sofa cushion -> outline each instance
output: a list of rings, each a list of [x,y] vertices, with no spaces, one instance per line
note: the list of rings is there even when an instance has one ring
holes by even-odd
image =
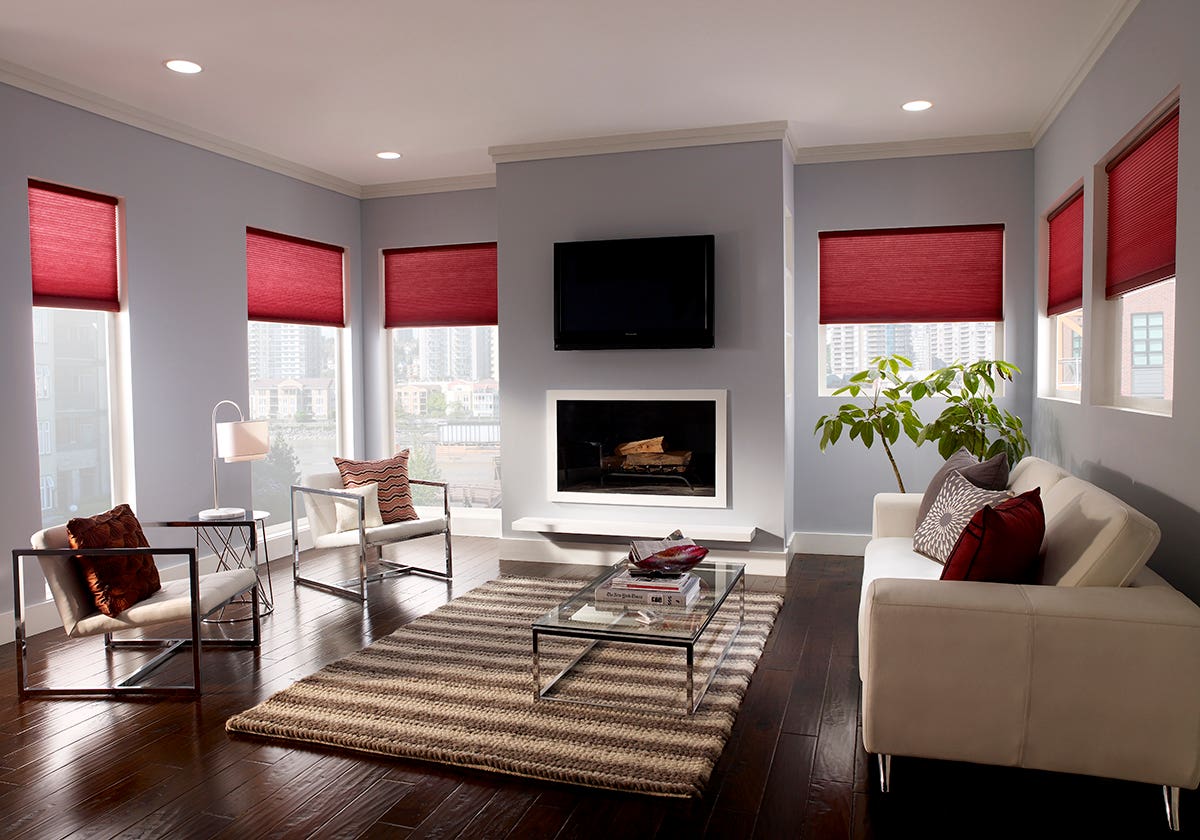
[[[923,520],[939,494],[948,476],[956,471],[977,487],[989,490],[1003,490],[1007,488],[1009,477],[1007,457],[1003,452],[980,463],[965,447],[952,454],[936,472],[927,486],[918,511],[917,518],[918,524]]]
[[[1008,498],[1008,490],[995,491],[978,488],[957,472],[950,472],[924,518],[919,521],[913,539],[913,546],[916,551],[940,563],[945,562],[966,526],[977,511],[986,505],[1000,502]]]
[[[1158,544],[1161,532],[1155,523],[1114,496],[1074,476],[1065,476],[1042,494],[1046,520],[1046,533],[1043,545],[1044,565],[1042,584],[1062,586],[1125,586],[1135,578]]]
[[[1070,474],[1060,467],[1042,459],[1028,456],[1020,460],[1010,473],[1007,486],[1014,494],[1018,495],[1026,492],[1034,487],[1040,487],[1044,504],[1047,491],[1060,480]]]
[[[1045,531],[1045,521],[1039,489],[1035,487],[1026,493],[992,506],[985,506],[976,513],[964,530],[947,560],[941,576],[941,580],[968,580],[1001,583],[1037,583],[1039,555]]]
[[[80,555],[76,560],[85,584],[94,597],[96,606],[103,615],[113,617],[161,589],[160,579],[152,554],[138,554],[101,557]],[[149,546],[140,524],[128,504],[123,504],[97,516],[72,518],[66,525],[72,549],[144,548]]]

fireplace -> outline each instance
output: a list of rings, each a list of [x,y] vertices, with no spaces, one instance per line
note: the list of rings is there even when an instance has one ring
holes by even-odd
[[[726,432],[727,398],[724,390],[607,391],[547,391],[548,490],[551,501],[631,505],[695,507],[726,507],[727,436]]]

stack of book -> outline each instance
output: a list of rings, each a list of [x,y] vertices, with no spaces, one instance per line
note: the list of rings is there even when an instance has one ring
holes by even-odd
[[[607,604],[620,603],[636,606],[644,605],[689,608],[698,600],[701,590],[699,577],[688,572],[673,576],[645,576],[626,569],[596,589],[596,600]]]

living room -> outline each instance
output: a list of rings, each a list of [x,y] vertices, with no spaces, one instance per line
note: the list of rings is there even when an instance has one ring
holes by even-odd
[[[582,141],[567,135],[523,137],[521,142],[485,138],[495,175],[475,169],[413,183],[382,175],[353,182],[289,160],[285,146],[257,157],[215,128],[193,132],[118,101],[122,96],[25,67],[17,52],[0,46],[0,160],[0,314],[4,339],[0,378],[10,393],[29,393],[36,380],[30,319],[29,181],[34,179],[119,198],[122,294],[113,347],[125,373],[112,401],[118,444],[112,504],[128,500],[144,522],[168,520],[209,507],[212,500],[211,410],[223,399],[248,407],[246,229],[271,231],[344,248],[345,328],[340,334],[337,455],[374,459],[393,455],[393,348],[385,324],[383,250],[486,241],[498,243],[499,511],[462,510],[454,535],[494,542],[493,554],[527,570],[614,561],[624,542],[606,531],[604,522],[636,523],[654,536],[722,527],[751,533],[746,540],[711,540],[715,558],[746,563],[748,575],[793,583],[810,556],[860,564],[871,533],[873,497],[896,488],[886,457],[847,441],[822,453],[809,429],[842,400],[828,395],[819,361],[819,232],[996,224],[1004,225],[1003,321],[995,354],[1022,369],[997,402],[1023,419],[1034,454],[1118,497],[1157,523],[1162,537],[1148,566],[1193,600],[1200,600],[1200,570],[1190,546],[1200,518],[1200,493],[1189,478],[1197,463],[1195,371],[1175,365],[1172,400],[1152,412],[1120,406],[1105,393],[1104,325],[1098,315],[1105,295],[1101,225],[1105,164],[1175,99],[1180,102],[1176,260],[1184,275],[1200,260],[1194,229],[1200,216],[1200,173],[1188,99],[1200,76],[1193,43],[1200,30],[1200,10],[1186,0],[1140,0],[1088,11],[1086,39],[1065,72],[1032,97],[1046,106],[1037,123],[1006,123],[978,136],[947,135],[892,142],[802,143],[801,114],[783,113],[770,123],[737,118],[710,125],[661,125],[611,138],[603,125]],[[720,389],[727,398],[728,500],[722,508],[555,502],[547,485],[547,393],[561,389],[659,391]],[[554,243],[686,235],[715,235],[715,332],[713,348],[563,352],[554,350]],[[1082,305],[1087,313],[1081,389],[1073,399],[1055,392],[1053,339],[1045,309],[1046,218],[1081,186],[1086,204]],[[43,525],[35,402],[17,399],[0,417],[0,439],[15,489],[0,514],[0,530],[16,549]],[[835,639],[854,627],[855,596],[811,601],[811,616],[786,632]],[[894,453],[911,490],[920,491],[942,461],[934,446],[916,447],[901,440]],[[255,497],[251,467],[220,464],[220,497],[245,503]],[[1,642],[13,640],[11,572],[0,573]],[[1176,324],[1200,308],[1200,298],[1186,281],[1175,290]],[[278,516],[266,544],[272,559],[291,555],[290,534]],[[53,605],[48,601],[28,616],[31,634],[58,627]],[[1193,333],[1174,331],[1174,358],[1198,358]],[[1053,787],[1086,797],[1125,796],[1126,787]],[[27,701],[16,715],[52,719],[54,701]],[[836,603],[842,611],[834,632],[822,633],[818,623]],[[1041,783],[980,775],[1010,791]],[[1119,818],[1157,831],[1160,813]],[[779,708],[766,703],[742,712],[767,718]],[[734,821],[724,836],[748,833]],[[154,532],[153,544],[178,536]]]

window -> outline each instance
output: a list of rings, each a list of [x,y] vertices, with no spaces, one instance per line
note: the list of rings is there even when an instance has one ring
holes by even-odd
[[[496,292],[496,244],[476,244],[388,250],[384,252],[386,317],[392,355],[393,441],[395,449],[410,448],[410,474],[415,478],[448,481],[453,507],[500,508],[499,365]],[[441,494],[414,486],[414,500],[419,504],[436,504]]]
[[[1179,111],[1177,105],[1149,127],[1107,165],[1108,201],[1105,295],[1111,309],[1116,356],[1113,365],[1116,382],[1115,404],[1169,412],[1173,394],[1173,367],[1175,295],[1175,270]]]
[[[269,420],[271,451],[266,459],[252,463],[255,506],[271,513],[274,528],[290,522],[290,487],[306,474],[334,470],[333,457],[343,454],[341,425],[339,421],[340,369],[344,336],[344,250],[339,247],[255,229],[247,229],[249,418]]]
[[[75,189],[30,180],[29,197],[36,410],[43,528],[63,523],[75,516],[98,513],[113,506],[115,466],[112,451],[113,432],[110,405],[114,384],[112,352],[113,313],[120,309],[118,278],[117,199]]]
[[[1003,255],[1003,225],[981,225],[949,227],[825,232],[820,233],[820,318],[823,348],[822,381],[828,390],[839,388],[873,356],[896,353],[913,359],[916,377],[955,361],[970,362],[998,356],[1000,337],[996,324],[1002,321]]]
[[[1083,347],[1083,240],[1084,196],[1080,189],[1047,216],[1048,235],[1047,312],[1054,337],[1053,372],[1054,396],[1078,399],[1082,381]]]

